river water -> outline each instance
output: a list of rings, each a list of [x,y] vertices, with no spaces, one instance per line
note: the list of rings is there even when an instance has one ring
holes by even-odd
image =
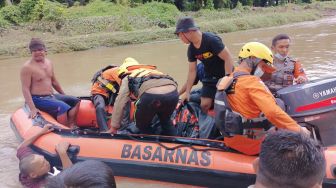
[[[186,80],[188,67],[186,55],[187,46],[176,40],[160,42],[111,48],[104,48],[72,53],[57,54],[48,56],[54,63],[55,73],[65,92],[72,95],[81,96],[89,95],[90,85],[90,80],[94,73],[101,68],[109,64],[114,64],[118,65],[122,63],[123,59],[130,56],[138,60],[140,63],[157,65],[161,71],[169,74],[177,80],[180,85]],[[292,56],[301,60],[305,69],[309,79],[315,79],[335,75],[336,69],[336,17],[332,17],[312,22],[306,22],[276,27],[236,32],[221,35],[222,39],[233,55],[236,59],[240,47],[245,43],[251,41],[258,41],[270,46],[272,38],[279,33],[286,33],[291,36],[292,40],[291,52]],[[0,89],[0,172],[0,187],[20,187],[18,180],[18,162],[15,156],[18,143],[9,125],[9,121],[11,113],[20,107],[24,101],[22,96],[19,75],[20,67],[29,57],[21,58],[5,59],[0,57],[0,78],[1,82]],[[133,186],[140,187],[183,187],[180,185],[118,177],[117,179],[118,187],[129,187]]]

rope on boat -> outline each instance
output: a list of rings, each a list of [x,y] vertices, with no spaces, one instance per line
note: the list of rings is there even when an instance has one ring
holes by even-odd
[[[201,143],[201,141],[190,140],[185,138],[173,138],[173,139],[166,137],[163,138],[159,136],[147,136],[147,138],[141,135],[138,136],[141,138],[136,138],[136,136],[125,134],[126,135],[116,134],[100,133],[96,131],[90,130],[85,130],[75,129],[73,130],[60,128],[60,127],[48,121],[40,114],[38,114],[33,120],[33,125],[36,126],[44,127],[45,125],[50,124],[52,129],[53,129],[53,132],[60,133],[64,133],[74,135],[86,135],[90,136],[102,137],[106,138],[107,136],[111,138],[128,138],[135,141],[139,142],[148,143],[154,143],[159,145],[167,150],[174,150],[176,149],[185,147],[190,148],[196,151],[233,151],[223,143],[216,143],[216,145],[211,144],[211,142],[205,143]],[[171,147],[167,146],[160,141],[160,139],[162,140],[167,139],[169,143],[170,142],[177,144],[177,142],[184,142],[182,143],[178,143],[178,145]],[[194,147],[194,145],[202,146],[209,147],[207,148],[200,148]],[[150,139],[154,139],[155,140],[150,140]],[[195,143],[195,142],[199,142],[200,143]]]
[[[154,141],[149,141],[151,140],[146,141],[139,139],[136,138],[131,135],[127,135],[127,137],[128,137],[132,140],[140,142],[155,143],[164,148],[167,150],[174,150],[179,148],[188,147],[196,151],[227,151],[230,149],[223,144],[223,149],[217,148],[211,148],[210,144],[206,145],[205,143],[203,146],[206,146],[210,148],[204,148],[200,149],[193,146],[191,143],[187,144],[180,144],[176,146],[172,147],[167,146],[163,144],[158,140]]]

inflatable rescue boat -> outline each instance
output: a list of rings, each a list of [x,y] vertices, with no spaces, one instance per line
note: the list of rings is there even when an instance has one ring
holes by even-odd
[[[89,159],[100,160],[110,165],[117,176],[123,176],[164,181],[209,187],[226,187],[245,188],[255,182],[255,175],[252,164],[257,156],[248,156],[235,151],[227,147],[222,140],[181,137],[173,137],[157,135],[129,134],[116,134],[98,133],[94,107],[89,99],[82,99],[76,123],[80,128],[72,131],[67,127],[58,123],[54,118],[43,112],[35,119],[28,119],[29,108],[24,106],[13,113],[11,120],[11,126],[17,137],[21,140],[29,137],[38,131],[47,123],[53,124],[54,131],[41,137],[32,145],[32,149],[38,153],[44,155],[54,166],[62,166],[55,150],[55,145],[61,141],[68,141],[71,145],[68,151],[70,158],[75,162]],[[289,87],[279,91],[278,96],[286,103],[286,110],[298,123],[309,128],[312,132],[313,137],[321,142],[325,148],[325,154],[327,161],[327,171],[323,184],[326,188],[336,187],[336,78],[329,78]]]

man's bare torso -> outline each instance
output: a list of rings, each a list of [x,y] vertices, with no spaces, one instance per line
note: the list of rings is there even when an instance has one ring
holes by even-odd
[[[32,95],[49,95],[53,93],[52,84],[53,70],[52,63],[47,59],[46,58],[44,62],[36,62],[32,60],[29,61],[25,63],[24,67],[27,69],[31,76],[31,80],[30,91]]]

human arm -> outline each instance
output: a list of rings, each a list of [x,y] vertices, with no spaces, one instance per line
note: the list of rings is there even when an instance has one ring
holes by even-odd
[[[287,129],[292,131],[299,132],[301,129],[301,127],[277,105],[273,96],[272,95],[261,82],[252,83],[248,91],[250,99],[254,102],[260,111],[263,112],[267,119],[273,124],[277,127],[280,128]]]
[[[50,128],[53,126],[49,124],[48,124],[44,126],[41,130],[30,137],[24,140],[18,147],[18,148],[25,147],[29,146],[30,145],[36,141],[39,137],[52,131],[54,129]]]
[[[53,67],[51,64],[52,77],[51,79],[53,88],[60,94],[65,94],[63,90],[64,89],[62,89],[60,84],[56,78]]]
[[[182,87],[178,92],[178,93],[180,96],[185,93],[187,85],[187,82],[185,82]]]
[[[180,97],[180,99],[183,103],[186,99],[186,95],[185,94],[187,83],[188,82],[185,82],[181,89],[180,89],[178,93]]]
[[[189,101],[190,96],[190,92],[192,87],[194,84],[196,78],[196,74],[197,66],[196,61],[194,62],[189,62],[189,68],[187,80],[186,84],[185,95],[187,101]]]
[[[211,51],[220,58],[224,61],[224,68],[225,74],[229,74],[232,73],[233,69],[233,61],[232,56],[229,50],[224,44],[222,40],[219,36],[214,36],[216,37],[212,37],[210,41]]]
[[[129,81],[128,82],[128,77],[126,77],[122,80],[120,88],[119,93],[115,101],[113,109],[113,113],[111,121],[111,127],[110,131],[115,132],[121,127],[120,123],[122,119],[124,111],[124,109],[127,103],[130,99],[130,93],[128,85]]]
[[[55,149],[56,149],[57,152],[60,158],[62,164],[63,170],[66,168],[71,167],[73,165],[72,162],[69,157],[67,153],[67,151],[70,145],[70,143],[66,142],[61,142],[57,144]]]
[[[204,76],[204,64],[201,62],[197,64],[197,68],[196,77],[194,81],[193,85],[197,85],[197,84]],[[187,82],[185,82],[182,87],[179,91],[179,95],[182,96],[180,95],[186,96],[184,95],[183,95],[186,90],[187,84]],[[184,98],[183,96],[182,98]]]
[[[295,61],[294,68],[294,76],[296,80],[294,81],[299,84],[307,82],[308,80],[303,68],[301,63],[298,60],[296,63]]]
[[[224,63],[225,73],[228,74],[232,73],[233,69],[233,64],[234,64],[231,54],[226,46],[218,55],[223,61],[224,59]]]
[[[27,66],[23,66],[21,70],[20,75],[22,91],[25,101],[28,106],[30,110],[30,114],[29,116],[30,118],[34,118],[36,115],[38,111],[38,110],[34,104],[31,93],[30,89],[31,87],[32,73],[29,67]]]

